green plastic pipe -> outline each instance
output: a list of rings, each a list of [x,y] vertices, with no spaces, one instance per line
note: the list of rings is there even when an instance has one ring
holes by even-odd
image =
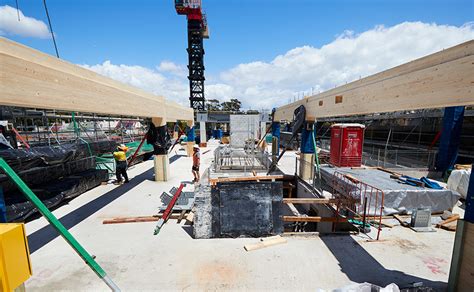
[[[312,133],[312,137],[314,149],[315,155],[315,160],[317,167],[318,172],[318,176],[319,180],[321,180],[320,167],[319,157],[318,155],[316,142],[315,135],[315,130],[313,130]]]
[[[72,116],[71,114],[72,119],[72,123],[74,126],[74,133],[79,137],[82,135],[79,132],[79,128],[77,126],[76,117],[76,113],[72,112]]]
[[[58,232],[95,273],[110,287],[112,291],[120,291],[119,287],[117,286],[107,274],[93,258],[61,223],[49,210],[35,194],[6,162],[3,158],[0,158],[0,167],[5,173],[18,187],[28,199],[28,200],[34,204],[39,211]]]

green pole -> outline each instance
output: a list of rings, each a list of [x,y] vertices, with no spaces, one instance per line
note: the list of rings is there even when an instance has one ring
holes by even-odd
[[[74,128],[74,132],[79,138],[80,136],[80,132],[78,131],[80,131],[77,124],[75,117],[75,112],[72,112],[72,119]]]
[[[66,241],[86,263],[113,291],[121,291],[118,287],[100,266],[93,258],[61,223],[49,210],[42,202],[25,183],[6,162],[3,158],[0,157],[0,167],[6,174],[18,187],[28,199],[30,201],[34,204],[39,211],[60,234]]]
[[[315,161],[317,166],[318,176],[319,180],[321,180],[320,166],[319,155],[318,157],[317,146],[315,137],[315,133],[316,129],[314,128],[312,132],[312,138],[314,149],[315,157]]]

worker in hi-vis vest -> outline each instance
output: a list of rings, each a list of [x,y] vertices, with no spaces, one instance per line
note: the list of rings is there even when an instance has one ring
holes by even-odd
[[[123,144],[122,144],[117,147],[117,151],[114,152],[113,155],[116,162],[116,173],[117,183],[120,184],[122,183],[122,174],[125,180],[124,183],[128,183],[129,181],[127,173],[127,160],[126,153],[128,149],[128,147]]]

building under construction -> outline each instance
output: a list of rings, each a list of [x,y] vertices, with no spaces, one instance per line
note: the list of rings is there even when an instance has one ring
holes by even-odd
[[[298,290],[379,291],[383,286],[390,291],[473,291],[474,271],[471,262],[474,258],[474,185],[471,172],[474,155],[474,41],[469,41],[410,62],[274,109],[271,113],[248,114],[204,111],[203,38],[209,37],[206,19],[197,2],[176,1],[177,12],[188,17],[190,108],[119,82],[4,38],[0,38],[0,124],[0,220],[0,284],[5,291],[20,289],[35,291],[76,290],[80,291],[125,290]],[[116,163],[112,153],[122,144],[127,147],[126,160],[130,182],[122,185],[115,181]],[[200,152],[200,180],[192,181],[191,168],[196,150]]]

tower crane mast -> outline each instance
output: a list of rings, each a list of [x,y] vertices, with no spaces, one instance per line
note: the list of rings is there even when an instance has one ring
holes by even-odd
[[[186,15],[187,19],[188,46],[187,50],[188,54],[188,68],[189,72],[188,76],[190,88],[190,107],[196,110],[205,110],[205,104],[204,83],[205,79],[204,74],[204,54],[203,39],[209,38],[209,32],[205,15],[202,10],[202,4],[201,0],[175,0],[175,8],[178,15]]]

